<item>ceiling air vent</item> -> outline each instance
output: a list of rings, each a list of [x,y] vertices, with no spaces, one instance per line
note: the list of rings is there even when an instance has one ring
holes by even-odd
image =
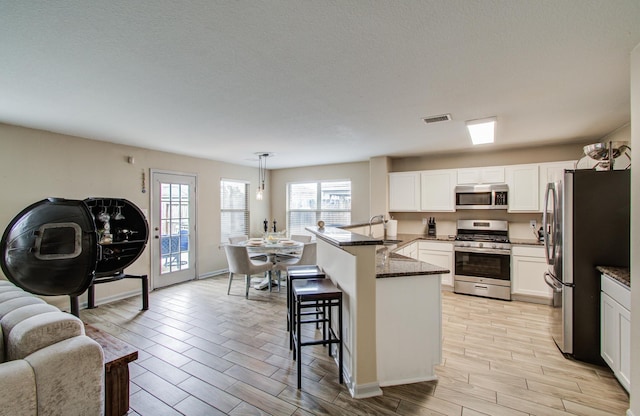
[[[423,118],[423,121],[427,124],[435,123],[439,122],[450,121],[451,119],[451,114],[444,114],[440,115],[430,116]]]

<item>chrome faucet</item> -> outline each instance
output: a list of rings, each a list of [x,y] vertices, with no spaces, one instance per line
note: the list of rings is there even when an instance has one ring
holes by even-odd
[[[371,217],[369,221],[369,237],[373,237],[372,230],[373,221],[377,218],[381,220],[380,222],[384,224],[385,222],[385,215],[381,214],[382,215],[376,215]]]

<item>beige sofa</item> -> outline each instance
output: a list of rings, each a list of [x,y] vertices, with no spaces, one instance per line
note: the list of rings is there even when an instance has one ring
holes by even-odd
[[[73,315],[63,312],[39,298],[22,290],[6,280],[0,280],[0,332],[3,341],[0,345],[0,415],[102,415],[104,406],[103,399],[104,380],[103,351],[97,343],[85,335],[83,323]]]

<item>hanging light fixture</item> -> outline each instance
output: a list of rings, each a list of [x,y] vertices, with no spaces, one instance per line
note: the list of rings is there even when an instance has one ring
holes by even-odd
[[[265,187],[266,167],[266,161],[267,157],[272,156],[272,153],[264,152],[257,152],[256,154],[258,157],[259,166],[259,170],[258,187],[256,193],[256,200],[263,200],[264,196]]]

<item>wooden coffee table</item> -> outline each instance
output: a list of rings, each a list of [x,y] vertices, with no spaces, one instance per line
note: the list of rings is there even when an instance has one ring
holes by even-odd
[[[135,348],[105,332],[86,323],[85,328],[86,335],[93,339],[102,347],[104,354],[105,382],[105,416],[118,416],[127,415],[129,408],[129,372],[128,363],[135,361],[138,357],[138,352]]]

